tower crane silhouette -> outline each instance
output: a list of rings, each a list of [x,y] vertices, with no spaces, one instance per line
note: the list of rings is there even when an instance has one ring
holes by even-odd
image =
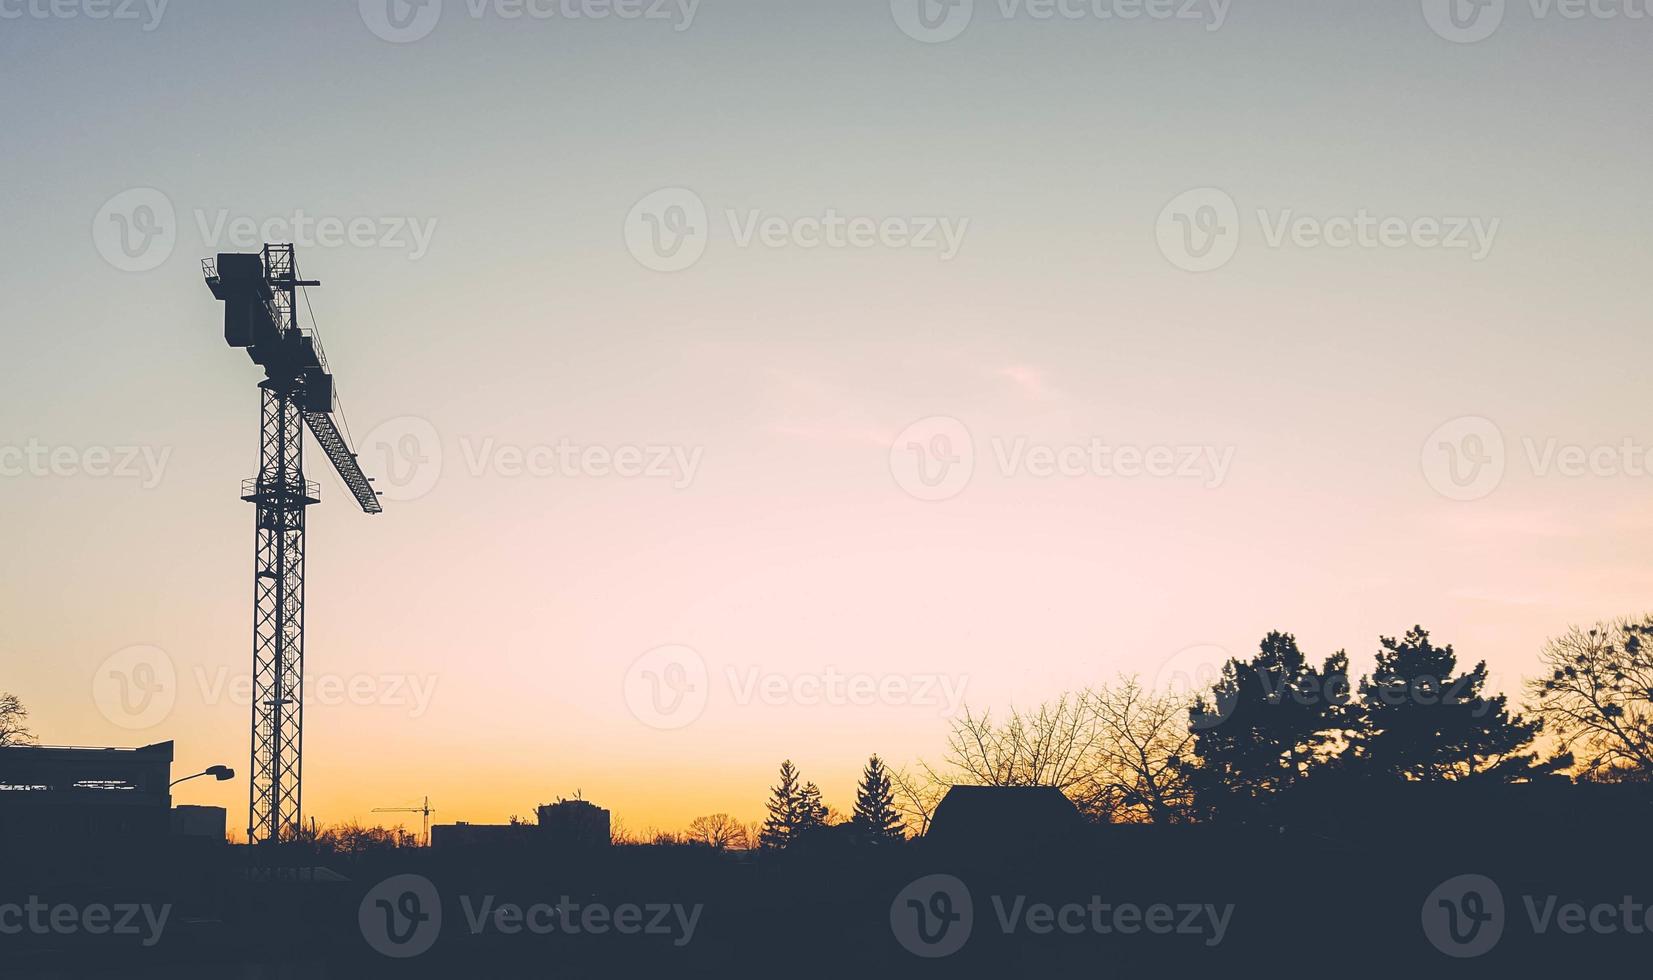
[[[378,515],[383,507],[336,417],[338,404],[331,372],[317,332],[298,326],[299,288],[321,284],[299,278],[293,244],[267,244],[259,253],[223,253],[202,262],[207,284],[224,306],[224,337],[230,347],[243,348],[267,376],[259,385],[262,401],[259,475],[243,483],[242,499],[256,506],[252,704],[248,844],[280,842],[284,832],[295,836],[302,823],[305,512],[319,501],[319,486],[305,479],[303,464],[304,428],[308,429],[364,512]]]
[[[428,848],[430,844],[429,837],[429,815],[435,811],[430,807],[428,795],[424,800],[423,806],[419,807],[387,808],[376,808],[370,812],[377,813],[419,813],[423,814],[422,831],[423,846]]]

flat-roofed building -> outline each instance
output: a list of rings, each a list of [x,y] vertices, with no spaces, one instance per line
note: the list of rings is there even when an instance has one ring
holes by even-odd
[[[98,748],[38,746],[0,746],[0,854],[26,863],[65,862],[95,867],[161,850],[171,830],[170,781],[175,745],[169,741],[137,748]]]

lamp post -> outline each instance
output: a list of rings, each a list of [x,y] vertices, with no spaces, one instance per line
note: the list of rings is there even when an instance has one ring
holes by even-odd
[[[226,781],[234,778],[235,773],[232,768],[222,765],[214,765],[199,773],[176,780],[169,784],[169,790],[180,783],[193,779],[205,776],[212,776],[218,781]]]

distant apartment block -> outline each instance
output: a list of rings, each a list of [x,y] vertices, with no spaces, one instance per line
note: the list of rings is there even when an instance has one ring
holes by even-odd
[[[572,849],[588,849],[607,848],[611,843],[611,812],[582,799],[560,801],[538,807],[539,828],[547,843],[554,847]]]

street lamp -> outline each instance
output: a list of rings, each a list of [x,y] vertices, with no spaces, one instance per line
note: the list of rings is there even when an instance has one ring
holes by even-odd
[[[226,781],[234,778],[235,773],[232,768],[222,765],[215,765],[199,773],[173,781],[169,786],[169,790],[180,783],[186,781],[204,776],[212,776],[218,781]]]

